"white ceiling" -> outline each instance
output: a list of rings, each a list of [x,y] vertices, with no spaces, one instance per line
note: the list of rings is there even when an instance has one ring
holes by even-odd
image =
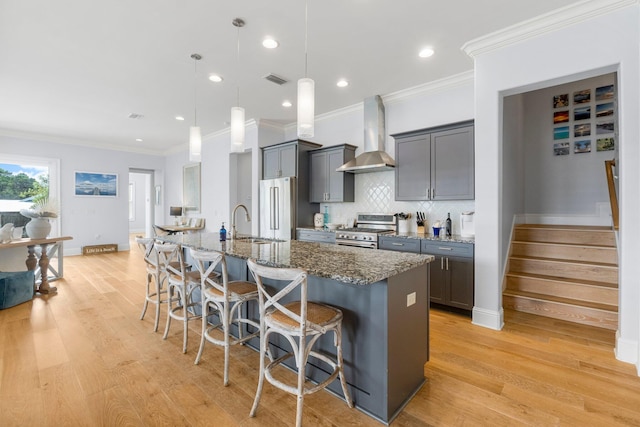
[[[0,0],[0,133],[43,134],[63,141],[162,154],[187,145],[188,129],[194,120],[194,62],[189,55],[197,52],[204,57],[197,65],[197,119],[204,135],[227,128],[239,83],[241,104],[246,110],[246,119],[262,119],[288,124],[296,121],[296,80],[304,76],[305,0]],[[316,115],[359,103],[367,96],[388,94],[473,69],[473,61],[459,49],[465,42],[568,4],[565,0],[308,0],[308,76],[316,81]],[[237,54],[238,29],[231,24],[235,17],[242,17],[247,23],[240,31],[240,67]],[[267,34],[279,40],[280,47],[269,51],[260,45]],[[263,77],[270,72],[290,80],[282,86],[266,81]],[[429,59],[417,58],[419,49],[431,45],[437,53]],[[224,82],[215,84],[207,80],[211,72],[224,76]],[[344,77],[352,84],[342,90],[334,83]],[[287,98],[295,105],[287,110],[280,103]],[[129,119],[130,112],[144,115],[143,119]],[[176,121],[175,115],[183,115],[186,121]]]

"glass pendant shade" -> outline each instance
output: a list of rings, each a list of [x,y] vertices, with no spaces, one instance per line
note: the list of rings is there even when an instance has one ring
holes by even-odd
[[[298,137],[305,138],[310,138],[314,136],[314,81],[309,78],[303,78],[298,80],[297,123],[297,131]]]
[[[200,127],[194,126],[190,126],[189,143],[189,160],[192,162],[201,162],[201,147],[202,143]]]
[[[244,151],[245,131],[245,112],[244,108],[240,107],[231,107],[231,122],[230,126],[231,138],[231,152],[240,153]]]

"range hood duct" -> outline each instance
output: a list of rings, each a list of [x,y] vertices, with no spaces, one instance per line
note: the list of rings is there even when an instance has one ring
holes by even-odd
[[[385,109],[380,96],[376,95],[365,99],[363,103],[364,105],[364,152],[359,155],[352,160],[335,170],[339,172],[358,173],[364,173],[390,170],[395,167],[395,161],[385,152]]]

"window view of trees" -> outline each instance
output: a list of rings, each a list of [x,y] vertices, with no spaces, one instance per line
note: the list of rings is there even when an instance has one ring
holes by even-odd
[[[48,197],[49,188],[48,175],[39,175],[37,179],[30,177],[22,172],[14,174],[4,169],[0,168],[0,199],[5,200],[20,200],[31,197],[34,202]]]

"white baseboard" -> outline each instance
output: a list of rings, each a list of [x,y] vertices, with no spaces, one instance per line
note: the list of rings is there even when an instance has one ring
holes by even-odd
[[[476,307],[474,307],[472,311],[472,324],[484,327],[495,330],[501,330],[504,325],[504,313],[502,307],[497,311],[488,310]]]
[[[637,341],[632,341],[621,338],[618,330],[616,333],[616,346],[614,351],[616,359],[617,359],[623,362],[634,364],[636,365],[638,370],[638,374],[640,375],[640,366],[638,366],[638,351],[639,349]]]

